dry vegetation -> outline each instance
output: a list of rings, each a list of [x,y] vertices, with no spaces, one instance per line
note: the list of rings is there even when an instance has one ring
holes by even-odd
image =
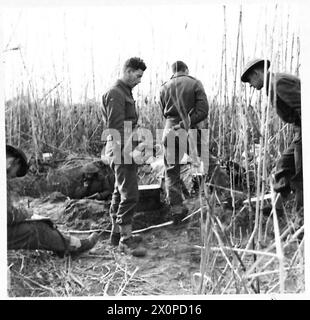
[[[263,92],[249,93],[247,88],[240,82],[240,73],[247,59],[244,54],[242,11],[240,11],[236,41],[235,56],[227,57],[227,34],[224,30],[222,41],[222,55],[219,64],[220,73],[214,77],[218,90],[213,96],[209,96],[210,107],[209,118],[209,148],[213,155],[223,160],[231,160],[242,164],[246,170],[246,185],[242,192],[242,200],[250,201],[255,195],[259,200],[248,206],[240,203],[233,180],[226,192],[232,199],[232,210],[227,213],[216,190],[200,186],[199,205],[193,207],[191,225],[199,233],[191,247],[193,252],[200,252],[199,269],[190,275],[190,282],[184,282],[182,294],[275,293],[304,292],[304,241],[297,240],[304,228],[296,229],[296,214],[293,210],[291,202],[287,204],[284,219],[271,214],[268,219],[263,215],[264,195],[272,192],[270,185],[270,176],[277,160],[292,138],[292,130],[278,119]],[[62,86],[47,89],[44,95],[39,97],[30,81],[20,88],[15,99],[6,102],[6,142],[19,146],[39,159],[43,152],[52,152],[57,160],[72,153],[99,158],[102,146],[100,138],[104,126],[101,114],[101,101],[87,100],[78,105],[69,104],[70,96],[63,100]],[[178,294],[156,284],[148,274],[136,272],[135,262],[106,252],[92,263],[84,261],[94,259],[88,255],[74,264],[69,257],[63,260],[56,259],[47,252],[8,252],[11,274],[10,295],[29,296],[136,295]],[[256,46],[262,48],[259,53],[270,59],[274,70],[299,75],[300,38],[290,32],[289,24],[279,26],[276,7],[274,25],[265,25]],[[157,127],[162,127],[162,121],[155,97],[144,92],[137,98],[141,124],[153,130]],[[247,225],[240,225],[238,218],[246,216]],[[226,13],[224,7],[224,27],[226,31]],[[270,204],[274,204],[274,193]],[[225,217],[225,222],[218,217]]]

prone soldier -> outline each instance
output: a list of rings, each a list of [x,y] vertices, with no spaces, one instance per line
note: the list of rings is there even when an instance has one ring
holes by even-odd
[[[79,199],[84,198],[100,200],[106,200],[112,195],[114,187],[114,176],[108,174],[105,176],[101,173],[98,167],[93,163],[89,163],[82,167],[82,178],[81,185],[76,189],[75,194],[75,198]]]
[[[24,208],[14,206],[11,196],[10,187],[8,182],[7,196],[7,246],[8,250],[16,250],[20,249],[35,250],[41,249],[55,252],[58,256],[63,257],[66,253],[74,256],[91,249],[96,243],[99,237],[98,233],[94,233],[87,238],[80,240],[79,238],[69,235],[62,234],[50,219],[46,218],[38,219],[32,219],[30,214]],[[27,173],[29,168],[26,157],[23,151],[9,145],[6,145],[6,159],[7,177],[10,181],[9,182],[14,183],[11,179],[25,176]]]

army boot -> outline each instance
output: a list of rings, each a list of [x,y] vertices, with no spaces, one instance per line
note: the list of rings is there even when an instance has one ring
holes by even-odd
[[[120,228],[118,224],[116,223],[116,219],[112,218],[112,228],[110,238],[110,244],[113,246],[118,246],[120,239]]]
[[[120,227],[116,222],[113,218],[112,227],[110,238],[110,244],[113,246],[118,246],[121,238]],[[139,243],[142,241],[142,237],[139,235],[132,235],[133,241],[137,243]]]
[[[146,249],[141,245],[142,237],[140,236],[133,236],[132,233],[132,226],[130,225],[120,225],[121,237],[119,243],[119,247],[120,251],[126,253],[126,254],[130,254],[137,257],[141,257],[146,255]]]
[[[182,223],[183,218],[185,218],[188,213],[188,209],[185,205],[181,204],[176,204],[178,205],[172,205],[170,210],[171,212],[172,219],[175,225],[178,225]]]
[[[69,254],[74,257],[93,248],[97,242],[99,238],[99,234],[97,233],[93,233],[93,234],[88,237],[89,238],[83,239],[81,240],[75,237],[70,236],[70,242],[68,248]]]

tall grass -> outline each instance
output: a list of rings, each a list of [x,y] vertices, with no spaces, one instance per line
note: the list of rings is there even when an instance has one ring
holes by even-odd
[[[296,267],[303,274],[302,256],[296,255],[292,258],[283,256],[283,250],[296,242],[297,232],[291,238],[287,237],[292,228],[289,224],[281,234],[275,214],[273,221],[275,238],[267,244],[263,244],[263,217],[262,212],[265,194],[270,192],[270,175],[275,163],[292,138],[292,129],[281,122],[269,102],[264,91],[257,92],[249,91],[248,87],[241,83],[240,76],[246,61],[254,56],[247,54],[253,51],[250,47],[245,53],[243,21],[244,14],[241,7],[238,18],[235,38],[228,39],[226,9],[224,5],[223,10],[222,54],[216,62],[219,72],[213,76],[217,87],[213,95],[209,95],[209,131],[210,151],[219,158],[243,164],[246,170],[246,197],[249,203],[248,211],[249,217],[248,234],[240,233],[235,224],[235,217],[240,214],[240,209],[235,206],[234,181],[231,176],[230,190],[233,208],[231,220],[233,227],[227,231],[216,215],[216,193],[210,194],[208,190],[200,190],[201,214],[201,258],[198,293],[261,293],[264,282],[265,292],[279,291],[286,292],[285,283],[286,275]],[[64,54],[62,75],[54,73],[55,84],[39,93],[36,89],[35,80],[30,77],[29,68],[23,58],[23,49],[19,48],[23,69],[28,78],[16,90],[16,97],[6,102],[6,138],[9,143],[23,147],[38,158],[43,152],[66,153],[75,152],[93,154],[99,156],[102,146],[100,139],[104,124],[102,119],[101,100],[97,99],[96,74],[96,61],[91,53],[91,77],[92,95],[88,96],[88,83],[85,84],[85,93],[80,103],[74,104],[72,100],[71,85],[69,65]],[[290,72],[298,76],[300,68],[300,39],[298,34],[291,32],[288,15],[286,27],[280,23],[278,8],[275,6],[273,25],[263,24],[262,30],[257,31],[254,55],[270,59],[274,72]],[[162,82],[159,70],[151,66],[154,77],[150,79],[148,92],[137,90],[137,105],[140,123],[149,128],[155,133],[155,128],[163,128],[163,119],[156,100],[156,93]],[[250,179],[255,179],[257,202],[250,202],[254,192],[250,189]],[[229,57],[227,47],[228,40],[235,42],[235,54]],[[225,259],[225,266],[218,277],[217,262],[219,258]],[[168,73],[169,65],[165,65],[163,73]],[[269,267],[271,267],[279,274],[278,279]],[[117,79],[110,78],[109,85]],[[270,286],[267,291],[266,281]],[[63,36],[66,40],[66,29]],[[243,242],[243,247],[237,246]],[[251,171],[256,174],[250,175]]]
[[[201,259],[203,263],[200,270],[201,282],[197,293],[203,293],[202,288],[211,287],[211,292],[223,294],[227,292],[242,293],[254,293],[269,292],[276,289],[281,293],[287,292],[285,285],[289,276],[284,266],[290,264],[290,258],[284,255],[284,247],[289,247],[292,241],[286,239],[290,226],[281,234],[275,209],[273,209],[273,222],[275,238],[270,240],[265,250],[266,244],[263,244],[263,219],[264,197],[266,193],[270,193],[270,177],[271,171],[283,150],[291,140],[291,130],[278,119],[264,90],[249,95],[245,86],[240,85],[238,95],[236,90],[239,71],[243,69],[245,56],[242,35],[242,8],[240,12],[237,35],[236,55],[232,58],[233,63],[227,70],[226,53],[226,12],[224,6],[224,30],[220,80],[220,100],[222,104],[222,112],[214,112],[213,122],[218,124],[217,128],[211,125],[211,138],[219,142],[218,155],[230,160],[241,163],[241,151],[245,149],[245,157],[244,162],[247,174],[247,195],[250,205],[249,209],[250,221],[249,227],[250,237],[238,236],[234,227],[228,236],[218,219],[212,204],[214,198],[210,196],[204,200],[209,204],[208,218],[205,223],[209,223],[209,228],[204,229],[205,234],[203,238],[216,244],[218,250],[226,261],[226,266],[222,270],[221,278],[215,278],[217,264],[212,260],[211,242],[203,241]],[[274,72],[283,72],[293,70],[292,61],[296,61],[299,69],[299,50],[294,52],[295,35],[292,34],[291,59],[287,59],[288,55],[289,22],[286,27],[286,38],[277,38],[283,31],[277,22],[277,5],[274,10],[274,20],[272,26],[265,23],[261,46],[263,49],[260,57],[271,60],[271,67]],[[249,134],[248,107],[252,105],[260,122],[259,129],[260,136],[258,146],[258,161],[254,162],[249,159],[249,153],[253,153],[255,146],[255,141]],[[249,164],[255,167],[256,191],[257,202],[251,204],[251,193],[249,183]],[[236,246],[246,238],[247,242],[240,256],[235,250]],[[265,253],[276,247],[276,251],[269,263],[265,264],[266,260]],[[304,273],[303,265],[301,259],[297,264],[300,276]],[[275,279],[275,274],[278,274],[277,285],[268,291],[268,287]],[[233,87],[231,99],[227,99],[227,87]],[[297,212],[291,212],[289,220],[295,218]],[[236,188],[231,179],[231,192]],[[236,213],[233,205],[232,220]],[[212,104],[211,113],[214,109],[218,105]],[[273,271],[266,268],[272,264]],[[255,217],[253,217],[253,204],[255,208]],[[282,57],[282,52],[286,52],[286,57]],[[234,203],[234,193],[230,192]],[[248,275],[254,271],[254,276]],[[253,280],[257,280],[255,287]],[[224,280],[226,286],[221,285]],[[230,86],[226,84],[230,81]],[[229,126],[224,125],[229,122]],[[267,79],[265,75],[265,84]]]

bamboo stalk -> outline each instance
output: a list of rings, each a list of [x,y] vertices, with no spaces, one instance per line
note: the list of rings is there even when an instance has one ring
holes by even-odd
[[[289,241],[284,244],[283,249],[283,250],[289,246],[292,242],[296,240],[299,235],[304,231],[304,227],[301,227],[300,229],[296,231]],[[248,269],[247,273],[249,273],[253,272],[254,269],[258,267],[261,262],[263,261],[264,257],[259,257],[256,262]],[[281,234],[280,238],[281,242],[293,229],[293,228],[294,227],[290,226]],[[264,270],[276,259],[276,258],[277,257],[273,257],[259,269]],[[273,244],[268,247],[265,251],[265,252],[269,252],[275,248],[276,247],[276,243],[274,242]]]
[[[247,277],[248,279],[255,278],[263,276],[266,276],[275,274],[279,272],[278,270],[269,270],[271,271],[266,271],[254,274],[251,274],[247,275]],[[289,268],[284,268],[283,271],[286,271],[291,269]],[[291,268],[292,269],[298,269],[298,267],[293,267],[295,268]],[[285,292],[281,292],[279,293],[283,293]],[[279,284],[281,283],[280,281]]]
[[[205,175],[203,175],[203,176],[200,183],[199,189],[200,211],[200,226],[201,242],[203,245],[201,248],[200,271],[201,278],[200,280],[200,284],[198,290],[198,294],[202,294],[203,287],[205,278],[204,276],[207,268],[207,264],[210,254],[209,246],[209,242],[211,234],[210,229],[210,209],[208,206],[206,212],[204,210],[202,191],[203,193],[205,180]]]
[[[228,88],[227,69],[227,33],[226,14],[226,7],[225,5],[223,6],[224,10],[224,109],[222,115],[223,131],[226,127],[226,123],[225,116],[224,116],[227,110],[227,108],[228,102],[227,104],[228,98],[227,94],[228,92]],[[226,158],[225,142],[225,135],[223,132],[223,144],[222,157],[225,158]]]
[[[288,42],[289,32],[289,28],[290,14],[288,12],[287,22],[286,35],[285,44],[285,48],[284,63],[284,67],[285,71],[287,69],[287,65],[288,51]]]
[[[301,38],[297,37],[297,55],[296,68],[296,72],[295,70],[296,76],[299,76],[299,72],[300,64],[299,59],[300,61],[300,39]]]
[[[233,247],[223,246],[222,248],[225,250],[229,250],[231,251],[243,253],[248,254],[252,254],[266,256],[274,258],[278,258],[276,254],[264,251],[254,250],[249,250]],[[213,251],[221,251],[221,249],[217,247],[210,247],[210,250]],[[194,245],[193,248],[201,249],[201,246],[197,245]]]
[[[294,41],[295,37],[293,32],[292,38],[291,51],[290,67],[289,69],[291,74],[293,71],[293,66],[294,52],[293,54],[294,50]]]
[[[243,279],[239,274],[238,272],[233,266],[225,253],[224,249],[223,248],[224,246],[222,241],[216,229],[213,224],[212,229],[217,239],[218,243],[220,247],[219,249],[221,252],[227,263],[231,269],[233,273],[243,285],[246,293],[249,293],[245,283],[243,280]]]
[[[284,293],[285,289],[285,282],[284,263],[284,256],[281,244],[280,233],[277,216],[275,204],[279,196],[279,194],[277,195],[277,199],[275,199],[275,194],[273,190],[272,184],[270,182],[270,187],[273,195],[272,204],[273,219],[274,225],[276,249],[279,262],[279,273],[280,289],[280,293]]]

